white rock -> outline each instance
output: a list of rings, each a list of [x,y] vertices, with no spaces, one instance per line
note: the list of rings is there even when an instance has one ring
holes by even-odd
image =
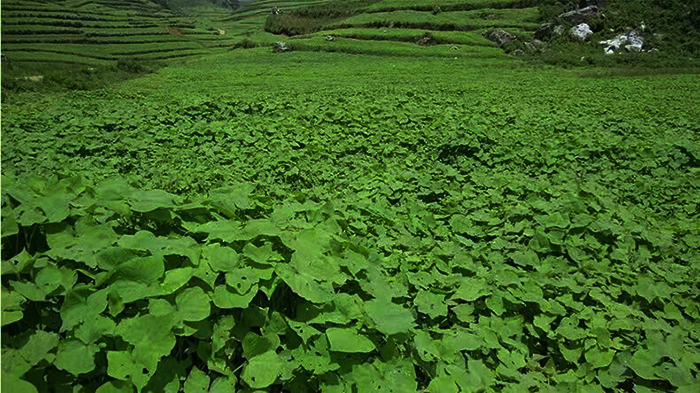
[[[583,23],[578,25],[571,28],[571,32],[572,36],[573,36],[581,42],[582,42],[586,41],[589,36],[593,34],[593,31],[591,30],[589,25],[585,23]]]
[[[638,32],[633,30],[628,33],[624,34],[620,34],[614,38],[609,40],[601,41],[600,40],[600,44],[604,46],[605,53],[609,54],[610,51],[614,52],[624,47],[626,50],[636,52],[641,52],[644,43],[643,38]]]

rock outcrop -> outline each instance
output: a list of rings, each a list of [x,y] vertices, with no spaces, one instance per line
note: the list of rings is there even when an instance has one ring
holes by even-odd
[[[517,40],[516,36],[500,28],[496,28],[485,32],[484,35],[487,39],[498,44],[499,47],[504,45],[504,44],[513,42]]]
[[[638,31],[634,30],[621,34],[610,40],[600,41],[603,46],[606,55],[611,55],[624,48],[628,51],[633,52],[641,52],[644,44],[644,39]]]
[[[580,25],[582,23],[590,23],[598,14],[598,7],[594,5],[583,8],[567,12],[559,15],[558,18],[561,21],[576,25]]]
[[[584,42],[588,39],[590,35],[594,34],[589,25],[585,23],[580,24],[575,26],[571,28],[570,32],[572,36],[580,42]]]

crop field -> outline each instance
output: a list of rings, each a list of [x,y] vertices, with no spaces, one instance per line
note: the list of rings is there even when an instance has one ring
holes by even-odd
[[[616,69],[557,68],[521,61],[483,38],[484,26],[471,21],[513,23],[515,34],[532,34],[533,4],[501,0],[465,2],[385,0],[359,3],[363,12],[340,17],[313,33],[286,38],[263,30],[267,14],[234,20],[239,13],[270,9],[272,3],[254,3],[231,13],[205,5],[165,17],[195,26],[174,33],[158,24],[138,36],[139,28],[100,28],[95,33],[119,32],[119,36],[76,34],[9,35],[2,52],[21,68],[43,62],[68,63],[93,71],[126,58],[167,59],[169,66],[97,89],[53,91],[3,89],[1,159],[1,268],[2,350],[0,388],[3,392],[210,392],[451,393],[468,392],[695,393],[700,391],[700,93],[697,71],[617,76]],[[137,12],[167,13],[150,2],[2,2],[3,15],[29,11],[54,16],[68,8],[90,10],[83,15],[117,18]],[[398,21],[438,17],[445,29],[406,28]],[[385,21],[390,14],[396,27],[331,27],[366,20]],[[292,49],[275,54],[269,44],[281,39]],[[435,16],[411,5],[446,8]],[[415,44],[428,31],[436,45]],[[227,35],[195,34],[224,26]],[[254,44],[240,50],[230,47],[244,39]],[[310,3],[278,2],[291,8]]]
[[[216,52],[225,43],[233,44],[230,36],[213,34],[213,29],[226,29],[230,23],[213,21],[206,13],[210,8],[201,9],[198,20],[163,8],[145,0],[101,2],[71,1],[57,3],[45,2],[32,3],[23,1],[2,2],[3,53],[15,63],[20,64],[30,62],[57,62],[88,65],[96,65],[95,59],[106,60],[99,65],[114,64],[118,59],[127,58],[137,60],[188,57]],[[187,42],[180,44],[174,44],[168,41]],[[165,57],[158,54],[169,52]],[[196,21],[203,27],[198,27]]]

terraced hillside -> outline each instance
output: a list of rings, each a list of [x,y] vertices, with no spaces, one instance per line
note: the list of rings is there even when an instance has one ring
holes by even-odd
[[[118,0],[102,1],[80,0],[54,1],[2,1],[2,21],[3,55],[14,64],[44,62],[95,65],[107,65],[126,57],[138,60],[165,60],[210,54],[229,47],[233,44],[237,36],[259,32],[265,20],[251,21],[232,19],[230,10],[212,5],[187,6],[190,2],[171,3],[168,9],[147,0]],[[254,8],[254,12],[261,13],[262,8]]]
[[[519,37],[530,39],[538,26],[539,13],[534,1],[524,0],[381,0],[377,1],[361,1],[362,5],[349,15],[342,16],[332,15],[324,19],[321,11],[312,7],[290,13],[299,17],[298,25],[303,25],[305,16],[324,20],[312,28],[313,31],[291,37],[287,40],[292,49],[385,55],[432,56],[452,56],[488,58],[507,57],[496,44],[486,39],[483,33],[494,28],[501,28]],[[282,30],[296,32],[294,18],[279,16],[279,23],[267,23],[268,30],[275,32]],[[324,38],[329,35],[336,37],[335,41],[328,41]]]
[[[249,46],[268,45],[277,41],[286,41],[294,50],[323,51],[385,55],[429,56],[505,57],[500,49],[481,35],[485,30],[495,27],[505,28],[517,35],[528,36],[536,29],[537,9],[529,6],[531,2],[519,0],[421,0],[417,1],[399,0],[364,1],[345,3],[346,8],[356,6],[344,15],[322,17],[323,8],[332,9],[337,2],[325,0],[295,1],[264,0],[245,3],[235,11],[206,2],[171,1],[168,9],[147,0],[92,1],[88,0],[44,1],[25,1],[11,0],[2,2],[3,55],[14,64],[46,62],[91,65],[109,65],[122,58],[138,60],[169,60],[222,52],[245,40]],[[274,6],[285,12],[280,18],[312,19],[317,26],[306,34],[287,37],[276,31],[264,31]],[[426,35],[433,37],[424,45],[415,45]],[[326,42],[326,35],[336,36],[336,42]]]

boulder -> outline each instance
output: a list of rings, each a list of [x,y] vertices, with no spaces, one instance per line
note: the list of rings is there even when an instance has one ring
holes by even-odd
[[[551,23],[542,23],[538,28],[534,35],[536,39],[541,40],[548,40],[552,37],[554,28],[554,25]]]
[[[643,38],[635,29],[627,33],[623,33],[610,40],[600,41],[600,43],[604,48],[605,54],[610,55],[623,48],[629,51],[637,52],[641,52],[644,42]]]
[[[598,6],[592,5],[581,9],[575,10],[560,14],[557,18],[561,21],[564,21],[568,23],[577,25],[583,23],[588,23],[592,21],[598,14]]]
[[[553,32],[554,35],[559,36],[563,34],[565,30],[565,29],[564,25],[558,25],[554,27]]]
[[[571,35],[575,38],[580,42],[583,42],[587,40],[589,36],[593,34],[593,31],[591,30],[589,25],[585,23],[578,24],[580,25],[572,27],[570,31]]]
[[[643,38],[638,32],[634,30],[627,34],[627,39],[628,43],[625,47],[628,51],[641,52],[644,42]]]
[[[536,39],[529,42],[525,42],[525,47],[528,53],[532,54],[536,54],[541,52],[544,48],[545,44],[541,41]]]
[[[273,46],[273,48],[274,52],[278,53],[288,51],[289,49],[289,47],[283,42],[275,42]]]
[[[424,36],[415,42],[419,45],[421,46],[432,45],[436,45],[437,41],[433,35],[427,32],[426,32]]]
[[[496,43],[500,46],[502,46],[507,43],[513,42],[517,40],[516,36],[504,30],[499,28],[495,28],[484,33],[484,36],[489,40]]]

